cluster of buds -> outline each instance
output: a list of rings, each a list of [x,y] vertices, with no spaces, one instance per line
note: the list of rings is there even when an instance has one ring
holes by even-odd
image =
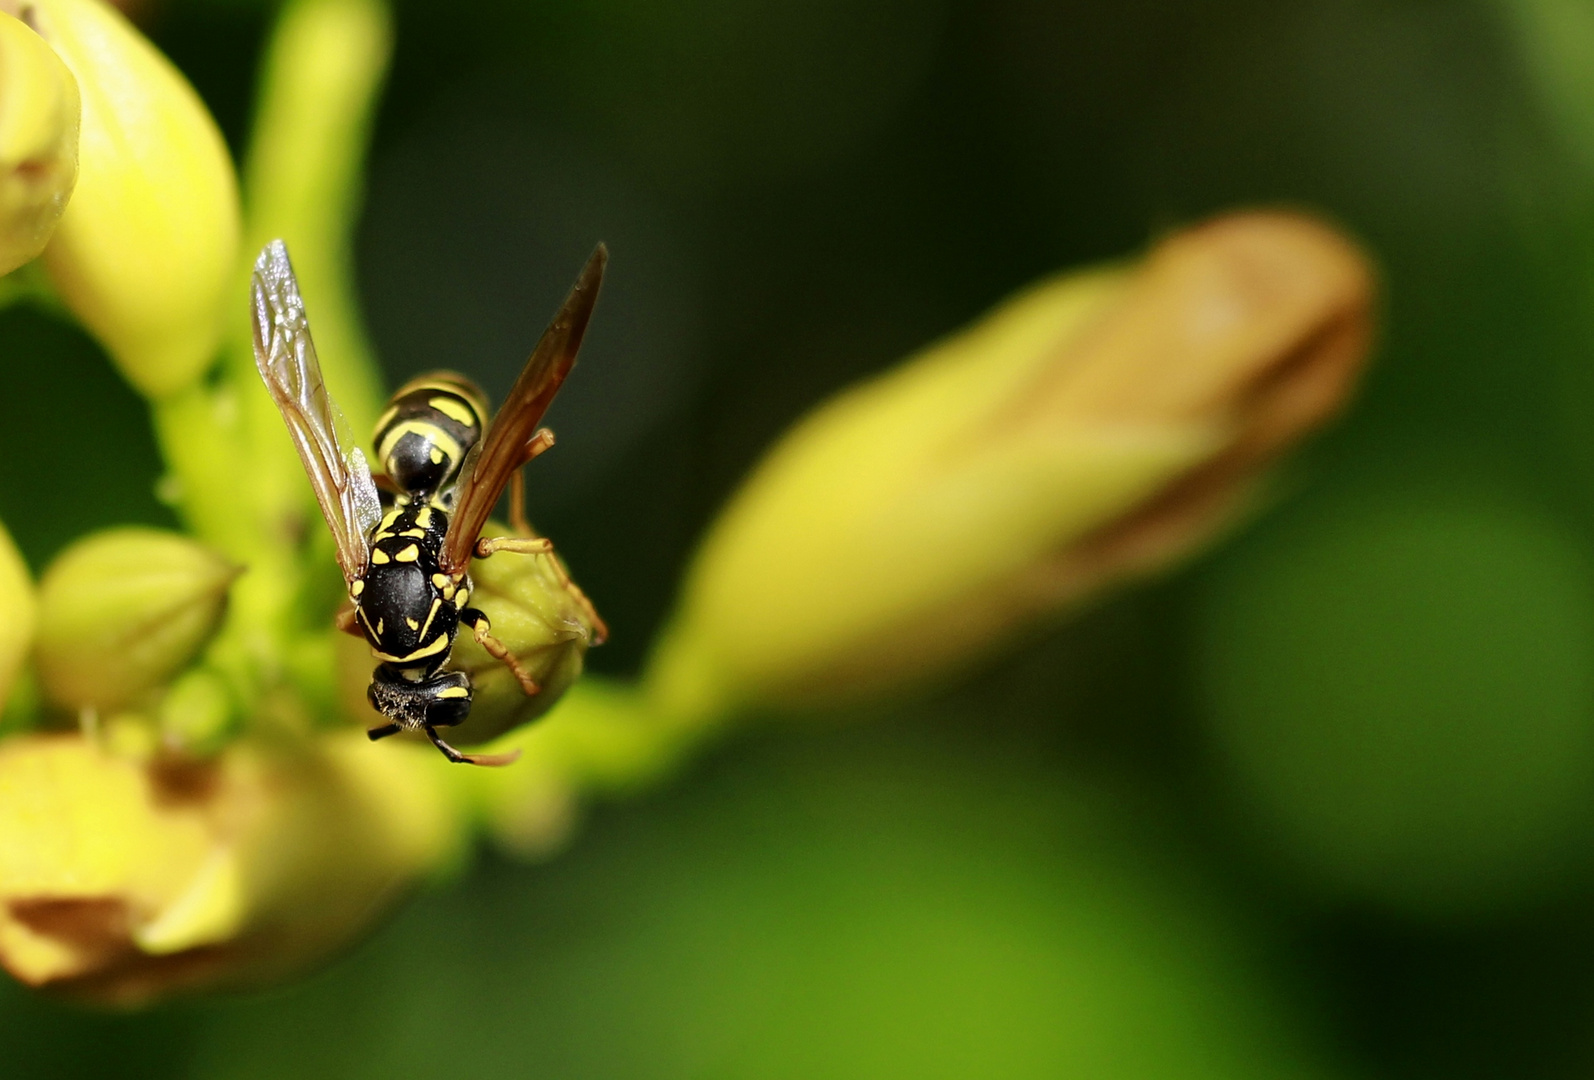
[[[218,128],[189,83],[118,11],[99,0],[5,0],[0,6],[4,121],[0,121],[0,165],[8,170],[0,189],[0,228],[7,271],[41,253],[51,284],[75,316],[94,334],[131,382],[147,394],[160,396],[194,380],[213,359],[222,333],[224,296],[234,279],[240,217],[235,174]]]
[[[339,574],[313,524],[313,498],[248,353],[239,234],[289,235],[308,271],[329,380],[351,415],[375,417],[378,382],[347,306],[346,243],[365,123],[389,52],[388,14],[378,0],[298,0],[283,10],[269,55],[244,219],[237,177],[214,122],[187,81],[117,10],[101,0],[39,0],[22,8],[0,3],[0,273],[21,268],[96,338],[123,376],[148,400],[170,473],[164,483],[190,532],[114,527],[83,538],[55,556],[35,586],[8,536],[0,533],[0,963],[21,980],[99,1000],[136,1004],[183,986],[257,982],[302,966],[355,934],[390,895],[457,860],[473,798],[432,748],[398,740],[370,746],[364,689],[375,663],[365,645],[332,629]],[[481,561],[474,600],[541,691],[531,699],[467,636],[456,659],[478,682],[478,706],[462,742],[485,740],[548,710],[578,676],[596,627],[559,561],[552,555]],[[359,686],[354,703],[339,705],[339,681]]]
[[[540,691],[534,696],[465,633],[452,658],[476,684],[475,710],[457,741],[525,751],[512,769],[462,770],[414,741],[366,742],[369,651],[331,626],[341,580],[287,435],[249,357],[238,237],[286,236],[300,258],[329,388],[358,423],[378,414],[377,381],[348,301],[347,242],[361,143],[389,44],[381,0],[290,0],[268,52],[244,216],[236,177],[214,123],[184,78],[104,0],[0,0],[0,272],[37,260],[43,280],[149,402],[186,533],[113,528],[64,550],[34,584],[2,529],[0,536],[0,964],[24,982],[125,1005],[181,989],[279,978],[336,949],[407,885],[455,865],[475,828],[520,853],[544,852],[564,838],[581,797],[651,781],[726,720],[773,708],[814,708],[909,691],[979,659],[1025,627],[1195,550],[1240,513],[1271,461],[1332,414],[1352,387],[1370,339],[1371,272],[1356,249],[1326,226],[1295,214],[1235,214],[1169,237],[1142,258],[1040,282],[963,332],[816,409],[776,446],[711,529],[689,571],[678,608],[638,683],[576,682],[599,625],[556,556],[499,556],[473,564],[473,600]]]

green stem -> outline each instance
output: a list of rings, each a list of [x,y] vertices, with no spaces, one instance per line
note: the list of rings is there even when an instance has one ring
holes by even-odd
[[[333,572],[320,544],[307,541],[321,525],[302,470],[279,414],[256,373],[244,299],[256,249],[273,236],[287,239],[310,312],[322,367],[331,393],[360,432],[368,432],[380,405],[381,383],[355,308],[350,243],[369,128],[390,51],[390,18],[382,0],[293,0],[283,10],[268,46],[246,176],[247,224],[233,329],[216,385],[194,385],[151,405],[156,429],[184,518],[196,535],[245,567],[233,589],[227,619],[206,654],[206,666],[222,675],[251,715],[272,711],[276,687],[294,680],[301,662],[306,576]],[[312,698],[328,697],[323,686]]]
[[[391,18],[382,0],[292,0],[282,11],[263,66],[261,96],[246,165],[246,247],[250,259],[271,238],[286,241],[306,300],[328,389],[361,437],[372,429],[383,399],[382,382],[361,324],[355,299],[351,237],[361,198],[361,178],[376,101],[385,76],[391,49]]]

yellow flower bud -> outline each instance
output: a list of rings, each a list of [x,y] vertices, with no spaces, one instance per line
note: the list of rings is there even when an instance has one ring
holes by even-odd
[[[471,714],[465,723],[447,730],[449,743],[471,747],[544,715],[582,674],[586,650],[599,636],[592,610],[555,555],[498,554],[471,562],[470,572],[475,590],[468,603],[488,615],[492,636],[506,647],[539,690],[528,695],[513,671],[476,642],[470,628],[461,626],[449,666],[469,673],[474,690]],[[369,727],[385,723],[368,705],[365,696],[375,662],[363,642],[348,638],[339,651],[340,695],[347,712]],[[495,521],[486,530],[487,536],[513,535]]]
[[[21,981],[105,1003],[132,1005],[201,985],[247,985],[282,976],[313,962],[355,935],[402,886],[450,864],[458,855],[463,825],[445,783],[446,765],[416,747],[373,748],[351,733],[281,748],[238,741],[212,761],[181,766],[117,757],[82,735],[24,736],[0,742],[0,954],[0,963]]]
[[[27,24],[0,10],[0,276],[37,257],[51,237],[71,195],[77,175],[80,102],[76,80],[54,52]]]
[[[923,678],[979,654],[1031,619],[1185,553],[1232,517],[1260,468],[1335,411],[1350,389],[1367,350],[1371,289],[1370,267],[1355,248],[1321,224],[1291,214],[1231,215],[1172,236],[1137,264],[1071,274],[1033,287],[976,324],[889,373],[823,405],[786,435],[714,525],[689,575],[679,616],[656,656],[650,682],[673,709],[711,713],[731,701],[830,703]]]
[[[11,692],[33,638],[36,621],[37,607],[33,584],[25,564],[6,530],[0,525],[0,707],[4,704]]]
[[[73,544],[53,562],[41,579],[36,663],[46,696],[57,704],[74,709],[114,710],[134,704],[147,692],[167,682],[196,657],[219,625],[237,569],[206,547],[180,535],[148,528],[117,528],[92,535]]]
[[[36,27],[74,74],[82,99],[79,173],[75,192],[44,255],[46,267],[63,300],[107,349],[125,376],[144,394],[163,397],[194,382],[214,357],[222,326],[224,297],[236,274],[235,256],[240,226],[236,177],[222,137],[208,111],[187,81],[121,14],[102,0],[31,0]]]

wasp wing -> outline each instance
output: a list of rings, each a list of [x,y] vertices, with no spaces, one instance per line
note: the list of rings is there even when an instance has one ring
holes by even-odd
[[[544,332],[523,371],[480,442],[474,447],[463,465],[452,515],[439,560],[446,573],[459,573],[468,565],[481,531],[513,473],[526,463],[526,446],[574,363],[599,291],[608,256],[606,247],[600,243],[592,254],[556,316]]]
[[[354,444],[346,422],[327,392],[307,322],[304,305],[284,243],[277,239],[266,245],[256,261],[252,282],[252,326],[255,361],[267,388],[283,416],[323,514],[335,540],[339,565],[350,583],[363,575],[369,560],[368,534],[381,517],[380,502],[363,452]]]

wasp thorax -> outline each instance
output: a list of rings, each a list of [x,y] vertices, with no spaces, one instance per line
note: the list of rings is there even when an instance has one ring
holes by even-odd
[[[377,454],[387,474],[401,491],[414,495],[434,494],[448,487],[456,477],[466,455],[481,435],[485,409],[481,392],[462,376],[436,374],[416,379],[399,390],[378,423],[376,433]]]

